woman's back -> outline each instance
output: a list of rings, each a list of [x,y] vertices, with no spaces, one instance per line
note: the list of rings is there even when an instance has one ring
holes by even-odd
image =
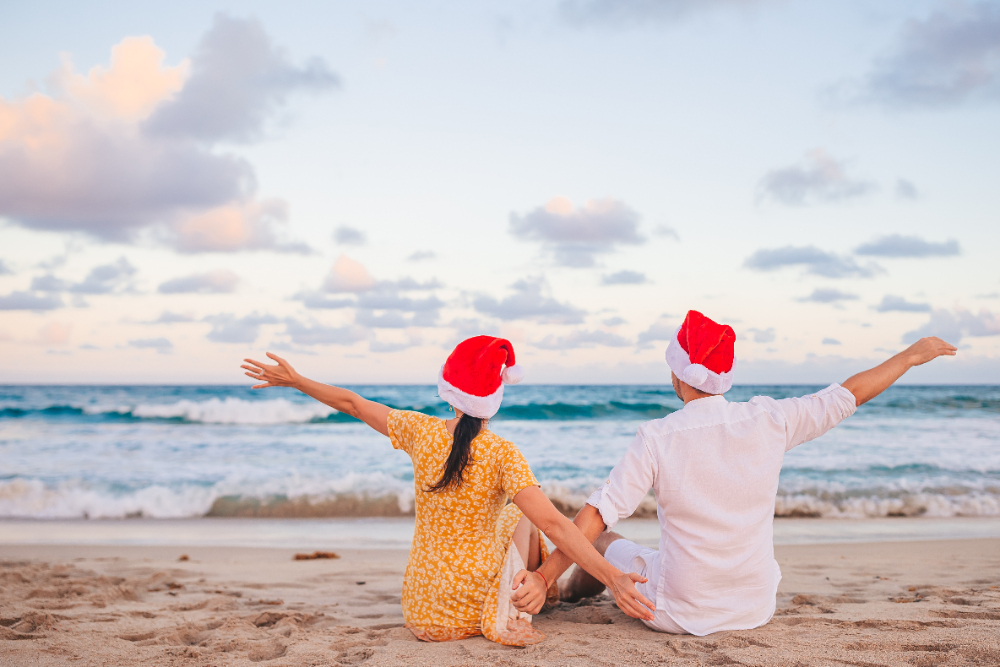
[[[444,420],[414,412],[393,410],[389,415],[388,430],[393,447],[406,451],[413,461],[416,523],[402,597],[403,610],[408,625],[416,629],[424,629],[436,637],[439,633],[478,634],[483,609],[491,584],[500,570],[513,527],[501,516],[508,500],[523,489],[537,483],[525,459],[513,444],[485,429],[471,442],[469,461],[463,472],[462,481],[440,491],[428,491],[441,477],[453,440]],[[520,515],[511,514],[514,524]]]

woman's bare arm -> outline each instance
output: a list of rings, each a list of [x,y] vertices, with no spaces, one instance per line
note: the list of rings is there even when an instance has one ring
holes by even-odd
[[[243,359],[246,363],[240,367],[245,369],[247,376],[263,382],[251,388],[258,389],[279,386],[293,387],[340,412],[350,415],[364,422],[383,435],[388,435],[387,421],[390,410],[388,406],[366,399],[352,391],[314,381],[300,375],[288,362],[274,354],[267,352],[267,356],[277,363],[273,366],[250,359]]]
[[[652,621],[655,605],[637,591],[634,582],[646,583],[646,579],[634,573],[623,573],[612,565],[600,555],[576,525],[560,513],[538,486],[529,486],[518,493],[512,500],[531,522],[555,543],[559,550],[600,581],[612,592],[619,607],[629,616]],[[514,584],[519,586],[530,574],[523,570],[515,576]]]

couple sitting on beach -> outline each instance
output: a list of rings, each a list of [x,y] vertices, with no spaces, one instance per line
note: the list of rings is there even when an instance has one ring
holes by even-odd
[[[446,360],[438,379],[439,396],[451,405],[456,417],[446,420],[371,402],[355,393],[301,377],[286,361],[268,352],[276,366],[247,359],[246,375],[263,382],[253,387],[291,386],[335,409],[362,420],[411,456],[414,472],[416,526],[401,594],[406,626],[421,640],[446,641],[481,635],[501,644],[524,646],[545,639],[529,622],[547,602],[574,601],[609,589],[622,611],[658,631],[701,636],[724,630],[752,629],[768,622],[774,613],[780,570],[773,554],[772,521],[782,459],[786,451],[825,433],[893,383],[910,368],[957,350],[938,338],[924,338],[882,364],[809,396],[779,400],[758,396],[745,403],[730,403],[722,395],[732,386],[735,335],[732,329],[691,310],[665,351],[674,389],[685,408],[641,425],[620,462],[571,523],[551,504],[516,445],[490,432],[486,423],[500,408],[504,386],[522,378],[510,341],[482,335],[461,342]],[[652,488],[661,529],[659,550],[643,548],[609,530],[632,513]],[[561,592],[555,582],[573,562],[578,566]],[[557,546],[551,555],[539,530]]]

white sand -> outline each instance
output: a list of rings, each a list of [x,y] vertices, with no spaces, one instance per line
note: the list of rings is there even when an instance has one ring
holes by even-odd
[[[543,643],[522,649],[499,646],[480,638],[444,644],[421,644],[403,627],[399,599],[406,554],[404,550],[344,551],[340,560],[292,561],[295,550],[205,547],[28,545],[0,545],[0,665],[232,665],[262,662],[271,665],[613,665],[672,664],[711,665],[1000,665],[1000,539],[943,541],[780,546],[776,549],[783,572],[776,617],[763,628],[696,638],[657,634],[623,615],[607,597],[566,605],[536,618],[537,627],[549,636]],[[191,560],[177,561],[182,552]]]

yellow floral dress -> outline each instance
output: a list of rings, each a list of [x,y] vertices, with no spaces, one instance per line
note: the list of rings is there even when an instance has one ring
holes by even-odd
[[[498,643],[521,646],[539,641],[545,637],[531,627],[529,616],[507,617],[509,593],[500,590],[503,571],[509,579],[510,559],[521,560],[515,549],[511,549],[513,533],[522,513],[507,501],[524,488],[539,484],[516,446],[484,428],[472,442],[463,483],[440,492],[425,491],[440,479],[454,440],[444,420],[415,412],[392,410],[388,418],[388,432],[393,447],[409,453],[413,464],[415,496],[415,531],[403,584],[402,605],[406,625],[420,640],[448,641],[482,634]],[[548,554],[544,539],[539,539],[543,561]]]

